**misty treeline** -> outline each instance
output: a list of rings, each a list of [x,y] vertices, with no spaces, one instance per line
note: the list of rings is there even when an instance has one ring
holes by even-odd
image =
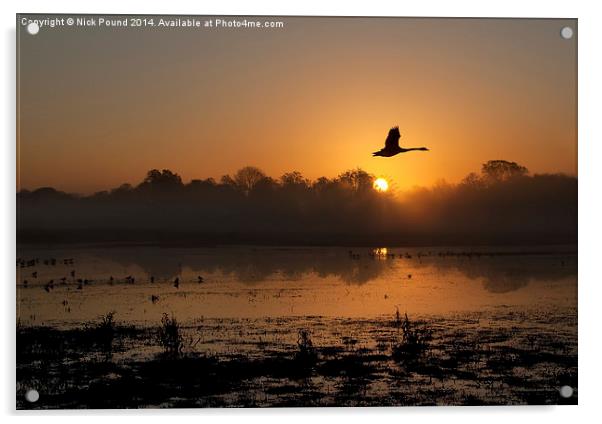
[[[484,163],[479,173],[470,173],[457,185],[440,182],[429,188],[416,188],[403,193],[379,192],[372,187],[375,177],[360,169],[349,170],[332,179],[324,177],[311,181],[298,172],[286,173],[276,180],[254,167],[244,167],[233,175],[225,175],[218,181],[211,178],[184,183],[179,175],[169,170],[150,170],[140,185],[125,184],[112,190],[85,196],[64,193],[51,188],[41,188],[34,191],[23,190],[17,194],[18,216],[18,240],[22,242],[119,241],[214,243],[345,244],[403,245],[410,244],[537,243],[575,243],[577,235],[577,178],[560,174],[530,175],[526,168],[513,162],[497,160]]]

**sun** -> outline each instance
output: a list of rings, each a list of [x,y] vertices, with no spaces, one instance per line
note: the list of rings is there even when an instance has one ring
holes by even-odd
[[[374,182],[374,189],[380,192],[385,192],[388,190],[389,186],[388,182],[384,178],[380,177],[382,178],[377,178]]]

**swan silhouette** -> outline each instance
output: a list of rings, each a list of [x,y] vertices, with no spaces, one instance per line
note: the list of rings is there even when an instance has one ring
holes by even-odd
[[[373,156],[390,157],[394,156],[398,154],[416,150],[423,151],[428,151],[429,149],[425,147],[413,148],[400,148],[399,143],[400,136],[399,127],[395,127],[391,128],[385,141],[385,147],[377,152],[373,152]]]

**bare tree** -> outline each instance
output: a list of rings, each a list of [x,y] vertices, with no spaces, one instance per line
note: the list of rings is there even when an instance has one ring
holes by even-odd
[[[365,171],[359,168],[351,170],[347,171],[339,175],[338,180],[344,184],[349,186],[354,192],[358,192],[373,188],[374,177]]]
[[[266,175],[259,169],[255,167],[251,166],[247,166],[237,171],[234,177],[234,181],[237,187],[244,193],[248,195],[258,183],[266,178]]]
[[[281,176],[280,180],[283,186],[297,186],[308,187],[310,183],[309,179],[304,178],[302,174],[296,170],[292,172],[286,173]]]
[[[481,173],[489,182],[497,182],[506,181],[513,178],[528,175],[528,170],[527,168],[516,163],[503,160],[491,160],[482,165]]]

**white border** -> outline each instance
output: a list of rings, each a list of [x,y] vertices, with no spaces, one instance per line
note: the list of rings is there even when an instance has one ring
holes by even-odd
[[[171,0],[160,2],[139,1],[89,2],[72,0],[34,1],[2,1],[2,46],[3,50],[1,119],[5,137],[1,147],[1,194],[0,257],[4,278],[0,280],[2,308],[0,351],[2,362],[0,389],[0,413],[10,420],[23,419],[27,422],[42,418],[49,423],[81,422],[83,413],[87,422],[106,424],[108,415],[117,422],[124,422],[133,418],[158,423],[172,416],[179,421],[206,420],[244,421],[248,423],[305,423],[309,420],[343,420],[347,423],[359,423],[372,418],[385,422],[404,420],[425,423],[443,421],[450,423],[482,422],[507,424],[509,420],[545,420],[545,424],[589,421],[596,415],[601,382],[600,365],[602,346],[599,323],[602,279],[597,264],[601,235],[599,222],[602,215],[600,196],[602,148],[601,109],[602,47],[602,20],[600,1],[553,0],[543,1],[511,0],[500,1],[458,0],[388,2],[373,0],[360,2],[307,0],[294,4],[282,1],[189,1]],[[14,250],[15,232],[15,18],[16,12],[43,13],[89,13],[279,15],[416,16],[513,17],[579,18],[579,257],[579,407],[476,407],[329,409],[210,410],[48,412],[44,413],[15,413],[14,325],[15,321]]]

